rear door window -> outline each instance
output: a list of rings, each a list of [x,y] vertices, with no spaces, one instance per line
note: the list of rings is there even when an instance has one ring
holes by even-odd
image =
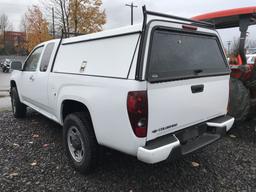
[[[47,70],[50,60],[54,47],[55,44],[52,42],[53,43],[49,43],[46,47],[44,52],[43,55],[40,66],[40,71],[43,72],[47,71]]]
[[[158,29],[153,32],[150,52],[149,53],[149,62],[148,60],[149,70],[148,77],[149,81],[168,80],[177,79],[188,78],[219,74],[229,74],[229,69],[225,61],[225,57],[221,48],[220,47],[217,37],[199,34],[196,34],[181,32]]]

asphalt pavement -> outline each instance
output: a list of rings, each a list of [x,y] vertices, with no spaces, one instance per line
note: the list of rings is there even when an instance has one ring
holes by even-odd
[[[0,70],[0,91],[5,91],[9,89],[10,85],[10,79],[11,73],[3,73],[1,69]]]
[[[11,73],[3,73],[1,69],[0,70],[0,111],[6,110],[10,110],[11,106],[10,98],[9,95],[10,79]]]

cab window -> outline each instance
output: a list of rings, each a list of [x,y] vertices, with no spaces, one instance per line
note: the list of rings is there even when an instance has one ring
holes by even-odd
[[[39,63],[39,60],[42,53],[43,47],[43,46],[36,48],[26,61],[24,66],[23,71],[36,71],[38,63]]]

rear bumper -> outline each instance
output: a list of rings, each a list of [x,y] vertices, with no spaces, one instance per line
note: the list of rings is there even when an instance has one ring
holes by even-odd
[[[213,119],[209,121],[196,125],[174,133],[163,136],[151,141],[147,142],[146,147],[139,147],[137,153],[137,158],[141,161],[151,164],[160,162],[169,159],[174,159],[180,156],[188,154],[212,143],[216,141],[226,134],[226,133],[232,126],[234,122],[234,118],[227,115]]]

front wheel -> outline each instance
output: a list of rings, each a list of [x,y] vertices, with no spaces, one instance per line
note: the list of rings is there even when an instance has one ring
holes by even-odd
[[[87,173],[92,170],[95,166],[97,162],[98,158],[98,146],[93,130],[92,124],[86,113],[78,112],[69,115],[66,117],[64,122],[63,139],[67,155],[71,163],[76,170],[82,173]]]
[[[26,114],[27,108],[25,104],[21,103],[20,99],[19,98],[18,92],[16,87],[12,87],[11,90],[11,98],[12,108],[13,114],[15,118],[22,118],[26,116]]]

